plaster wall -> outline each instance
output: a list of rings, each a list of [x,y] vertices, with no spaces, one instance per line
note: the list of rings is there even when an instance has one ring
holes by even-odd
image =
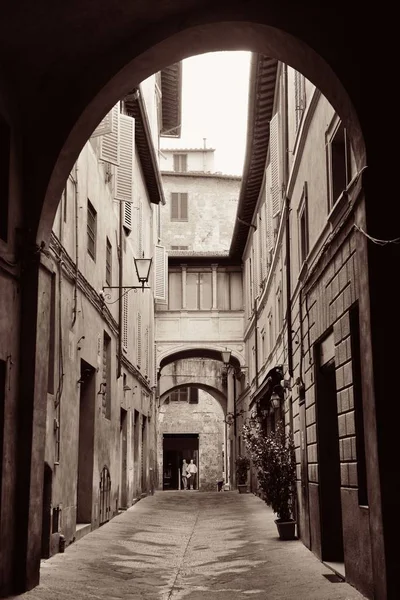
[[[199,390],[199,404],[192,404],[181,402],[172,402],[162,404],[159,410],[158,421],[158,439],[157,446],[158,450],[159,488],[162,489],[163,439],[163,433],[182,434],[186,433],[199,434],[198,490],[203,491],[216,491],[218,480],[222,479],[223,467],[224,421],[224,413],[219,403],[207,393]]]
[[[160,160],[160,167],[161,171],[174,172],[174,154],[186,154],[187,158],[187,171],[192,172],[214,173],[214,150],[210,149],[193,151],[194,150],[186,151],[178,148],[175,150],[165,149],[161,149]]]

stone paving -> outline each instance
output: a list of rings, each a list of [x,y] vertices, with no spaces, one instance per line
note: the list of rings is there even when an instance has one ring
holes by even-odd
[[[333,583],[323,576],[332,572],[298,541],[281,541],[277,536],[273,513],[260,499],[251,494],[239,494],[235,492],[207,493],[185,491],[179,492],[160,492],[144,499],[103,526],[68,547],[65,552],[42,562],[40,585],[31,591],[13,598],[23,600],[178,600],[232,600],[239,599],[270,600],[364,600],[362,596],[346,582]]]

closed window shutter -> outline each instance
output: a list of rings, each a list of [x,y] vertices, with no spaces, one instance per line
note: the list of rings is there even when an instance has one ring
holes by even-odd
[[[145,330],[145,375],[148,376],[149,374],[149,330],[148,325]]]
[[[276,215],[280,212],[281,206],[281,180],[280,165],[279,142],[279,115],[277,112],[270,122],[270,146],[271,168],[271,183],[272,205],[272,216]]]
[[[128,345],[128,295],[127,291],[126,291],[123,297],[123,322],[122,341],[122,345],[124,349],[127,349]]]
[[[157,245],[155,246],[154,263],[154,296],[156,300],[166,300],[167,296],[167,255],[166,250],[164,246]]]
[[[192,404],[197,404],[199,400],[199,389],[194,387],[190,387],[189,390],[189,403]]]
[[[177,172],[179,172],[180,168],[179,169],[180,165],[179,155],[175,154],[173,156],[174,167],[174,171]]]
[[[266,222],[265,203],[261,207],[260,228],[260,244],[261,266],[261,276],[262,282],[265,278],[267,273],[266,272]]]
[[[119,165],[120,153],[120,122],[119,104],[113,106],[111,118],[113,125],[112,130],[108,133],[102,136],[100,150],[100,159],[104,161],[115,165]]]
[[[266,176],[267,184],[266,189],[267,189],[265,210],[266,212],[266,231],[267,251],[270,251],[273,247],[274,242],[273,225],[273,202],[272,195],[271,172],[271,165],[269,164],[266,171]]]
[[[96,137],[101,136],[107,134],[114,133],[118,125],[119,104],[117,104],[100,122],[99,124],[93,132],[91,137]]]
[[[181,207],[181,212],[180,217],[183,221],[188,219],[188,194],[186,193],[182,193],[180,194],[181,198],[181,203],[180,201]]]
[[[143,247],[143,205],[141,200],[139,201],[138,214],[138,233],[137,231],[138,239],[138,249],[139,257],[140,259],[143,255],[144,248]]]
[[[137,315],[137,365],[139,369],[141,368],[142,358],[142,317],[140,312],[138,312]]]
[[[177,193],[172,192],[171,195],[171,220],[175,220],[179,219],[179,194]]]
[[[120,163],[117,169],[116,175],[115,198],[120,201],[131,202],[133,201],[133,171],[134,149],[134,134],[135,122],[133,118],[126,115],[121,114],[119,118],[120,120]]]

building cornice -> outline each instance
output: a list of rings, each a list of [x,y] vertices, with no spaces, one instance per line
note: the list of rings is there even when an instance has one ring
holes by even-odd
[[[177,177],[190,177],[220,179],[226,179],[230,180],[241,181],[242,177],[239,175],[233,175],[217,173],[210,173],[199,171],[173,172],[175,171],[160,171],[163,178],[170,176]]]
[[[253,54],[251,64],[249,94],[248,130],[245,160],[242,183],[240,192],[236,219],[230,249],[231,257],[242,257],[254,215],[263,181],[269,144],[270,130],[270,123],[273,113],[278,64],[277,60],[263,55]]]
[[[159,167],[156,152],[155,150],[146,108],[139,88],[135,90],[124,98],[125,107],[127,114],[135,119],[135,143],[138,154],[150,202],[154,204],[165,204],[165,200]]]

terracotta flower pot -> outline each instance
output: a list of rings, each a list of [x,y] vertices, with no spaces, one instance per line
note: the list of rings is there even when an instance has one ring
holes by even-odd
[[[278,531],[280,539],[285,540],[292,540],[296,538],[295,532],[296,524],[296,520],[291,520],[286,522],[276,519],[275,521]]]
[[[248,484],[238,484],[237,487],[240,494],[246,493],[248,492],[247,485]]]

